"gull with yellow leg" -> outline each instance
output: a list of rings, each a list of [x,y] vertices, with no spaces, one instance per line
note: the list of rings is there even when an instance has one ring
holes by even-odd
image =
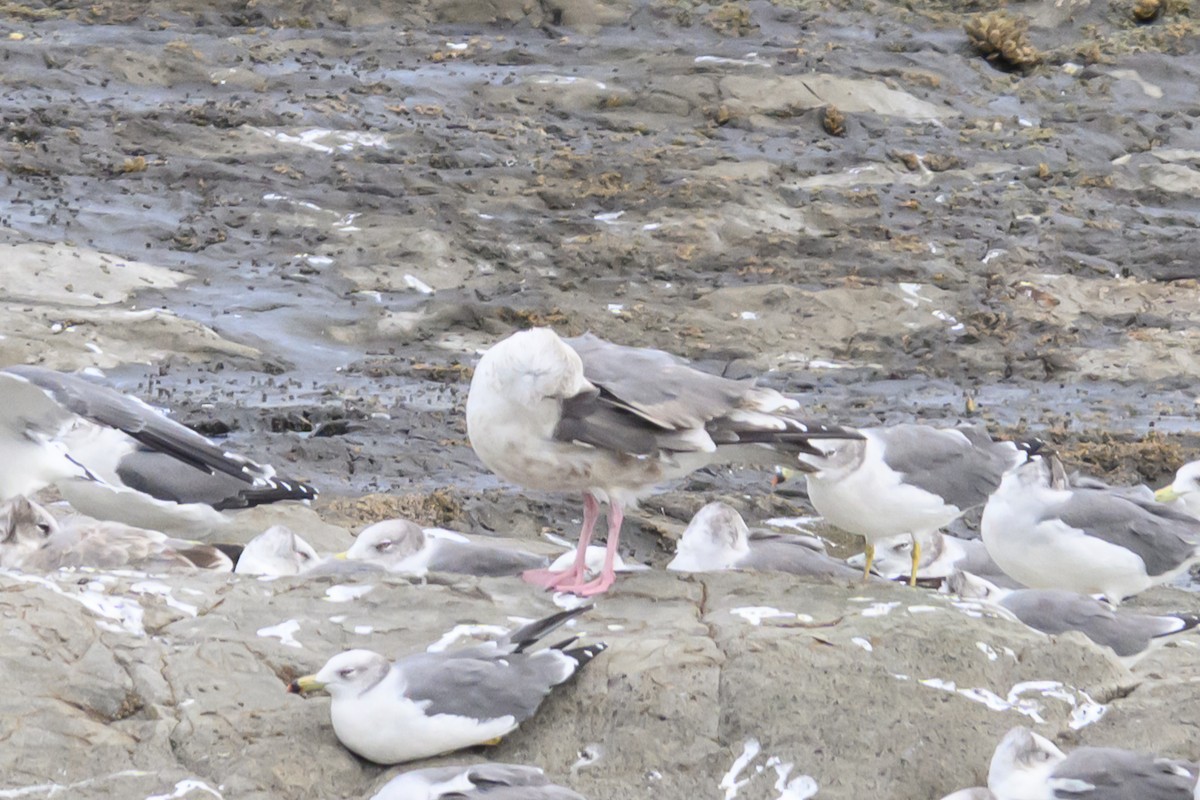
[[[862,439],[820,440],[811,443],[818,454],[800,453],[798,458],[810,470],[806,475],[809,499],[815,509],[830,525],[865,538],[864,580],[870,575],[877,541],[904,534],[912,538],[910,585],[915,585],[921,558],[921,542],[969,510],[983,506],[1006,472],[1024,462],[1028,454],[1037,450],[1041,442],[1020,443],[994,440],[979,426],[940,428],[919,424],[899,425],[858,429]]]

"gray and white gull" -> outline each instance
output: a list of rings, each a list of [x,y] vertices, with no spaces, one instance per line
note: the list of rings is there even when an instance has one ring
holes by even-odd
[[[840,578],[855,578],[858,572],[843,562],[825,554],[823,544],[814,537],[792,534],[751,531],[735,508],[721,502],[713,502],[704,506],[695,514],[676,545],[676,555],[667,566],[668,570],[690,572],[718,571],[731,569],[787,572],[791,574]]]
[[[1109,747],[1080,747],[1067,754],[1045,738],[1024,727],[1015,727],[1009,731],[995,750],[989,766],[988,787],[998,800],[1194,800],[1197,792],[1197,765],[1191,762]]]
[[[502,576],[517,575],[527,570],[545,567],[549,562],[548,558],[525,551],[476,543],[460,535],[425,529],[410,520],[397,518],[374,523],[361,531],[350,548],[338,558],[376,564],[390,572],[419,575],[432,571],[485,576]]]
[[[569,789],[552,783],[538,767],[497,763],[484,763],[466,766],[435,767],[410,771],[394,777],[374,795],[370,800],[500,800],[585,800],[583,796]]]
[[[864,578],[872,568],[876,542],[906,533],[912,539],[910,583],[915,584],[921,556],[921,542],[970,509],[983,506],[1005,473],[1020,463],[1040,444],[993,441],[981,427],[938,428],[919,424],[899,425],[861,429],[862,439],[814,442],[819,453],[799,456],[813,470],[806,476],[809,498],[817,512],[834,526],[865,538]]]
[[[583,521],[575,564],[565,572],[529,571],[526,579],[544,586],[583,595],[600,594],[612,585],[624,510],[659,485],[714,462],[739,462],[771,466],[795,462],[796,453],[811,452],[817,440],[860,438],[856,432],[836,426],[802,421],[799,402],[775,391],[700,371],[677,357],[658,350],[615,345],[589,334],[566,340],[544,327],[516,333],[492,346],[476,365],[467,402],[467,429],[472,446],[483,463],[502,478],[529,489],[580,493],[583,497]],[[603,503],[609,504],[606,562],[599,578],[585,580],[586,551]]]
[[[1088,595],[1057,589],[1023,589],[1011,590],[999,587],[978,576],[958,571],[946,580],[946,590],[965,599],[977,599],[1002,610],[1026,625],[1044,633],[1054,635],[1072,631],[1079,631],[1098,644],[1110,648],[1129,666],[1166,637],[1193,629],[1200,623],[1200,618],[1193,614],[1151,615],[1122,611]]]
[[[367,650],[349,650],[331,658],[319,672],[292,681],[287,690],[298,694],[321,691],[331,695],[330,714],[335,735],[345,747],[362,757],[380,764],[402,763],[478,745],[494,743],[534,715],[551,689],[566,682],[606,646],[602,643],[574,646],[576,636],[534,652],[528,649],[556,629],[592,607],[584,606],[531,622],[499,640],[448,652],[429,652],[407,656],[393,663],[383,656]]]
[[[1200,558],[1200,520],[1131,491],[1088,481],[1072,486],[1059,460],[1054,455],[1038,455],[1006,475],[986,506],[981,521],[981,535],[991,557],[1009,576],[1030,588],[1065,589],[1084,594],[1100,594],[1113,604],[1179,575]]]
[[[35,492],[53,483],[76,510],[98,519],[114,520],[149,529],[199,535],[227,522],[219,512],[283,500],[309,500],[317,494],[310,486],[278,476],[274,469],[222,448],[140,400],[78,376],[32,366],[13,366],[0,369],[0,451],[6,455],[0,465],[0,501]]]
[[[228,572],[234,568],[231,557],[216,546],[170,537],[160,532],[143,529],[115,522],[94,520],[76,516],[57,521],[45,508],[19,495],[0,506],[0,566],[19,569],[26,572],[49,572],[61,569],[128,569],[154,572],[199,569]]]

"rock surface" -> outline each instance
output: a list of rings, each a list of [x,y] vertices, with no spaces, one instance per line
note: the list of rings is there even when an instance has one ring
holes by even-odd
[[[1041,435],[1089,472],[1114,481],[1162,481],[1196,450],[1195,399],[1200,153],[1196,11],[1172,2],[1155,22],[1137,26],[1126,3],[1024,2],[1009,11],[1026,16],[1039,63],[1008,73],[974,52],[962,26],[984,7],[971,3],[618,0],[426,0],[406,4],[241,2],[0,4],[0,256],[0,361],[105,369],[108,381],[321,488],[315,509],[273,508],[244,515],[222,536],[239,542],[280,521],[325,551],[345,549],[353,529],[393,515],[544,546],[543,533],[575,535],[578,499],[519,493],[484,472],[466,444],[461,405],[478,348],[524,324],[669,349],[734,378],[756,376],[846,424],[979,418],[1000,432]],[[701,471],[651,499],[627,520],[624,555],[658,569],[625,576],[579,627],[612,647],[499,748],[454,757],[533,763],[590,798],[797,798],[811,776],[822,798],[929,798],[984,781],[990,749],[1009,726],[1029,722],[1064,745],[1116,745],[1196,759],[1196,634],[1186,634],[1127,672],[1081,636],[1050,639],[907,587],[819,584],[779,575],[673,575],[660,571],[687,519],[710,499],[732,503],[752,526],[811,513],[802,494],[769,493],[761,470]],[[363,798],[396,773],[357,761],[333,740],[325,701],[285,695],[286,680],[355,645],[398,654],[427,646],[461,623],[505,625],[552,610],[551,599],[511,580],[370,578],[370,593],[332,603],[333,577],[265,582],[233,576],[0,575],[4,736],[0,795],[96,797]],[[1198,611],[1195,594],[1160,588],[1130,605],[1156,611]],[[858,544],[836,536],[831,551],[844,556]],[[1088,722],[1085,694],[1108,711]]]

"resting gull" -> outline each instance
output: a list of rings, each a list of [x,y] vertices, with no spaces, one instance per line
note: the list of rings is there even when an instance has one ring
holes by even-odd
[[[607,590],[615,580],[614,567],[624,510],[655,487],[713,462],[738,461],[772,466],[813,450],[815,440],[857,438],[857,433],[835,426],[808,423],[798,419],[799,403],[775,391],[706,373],[663,351],[614,345],[589,334],[564,341],[549,329],[537,328],[516,333],[488,349],[475,368],[467,402],[467,427],[472,446],[485,465],[506,480],[534,490],[582,492],[583,521],[575,564],[566,572],[532,571],[525,578],[548,587],[588,596]],[[603,502],[609,503],[606,562],[600,576],[591,582],[584,577],[586,552]]]
[[[367,650],[349,650],[330,659],[318,673],[294,680],[287,689],[294,693],[325,691],[332,697],[330,712],[334,732],[343,745],[363,758],[381,764],[401,763],[497,741],[532,716],[553,687],[564,683],[606,647],[600,643],[570,648],[576,637],[533,652],[526,652],[531,645],[592,606],[581,606],[528,624],[497,641],[453,651],[415,654],[391,663],[386,657]]]
[[[850,578],[856,577],[858,572],[843,562],[825,555],[823,544],[815,538],[801,535],[750,531],[740,514],[733,507],[721,502],[713,502],[702,507],[694,516],[677,543],[675,558],[666,566],[669,570],[689,572],[717,571],[730,569],[778,571],[801,575],[816,575]]]
[[[308,572],[321,563],[321,558],[310,544],[284,525],[274,525],[256,536],[245,545],[238,559],[234,572],[241,574],[275,577],[292,576]]]
[[[831,524],[847,532],[865,537],[864,580],[873,564],[876,541],[906,533],[913,540],[909,577],[914,586],[920,563],[922,540],[969,510],[983,505],[999,484],[1004,473],[1022,461],[1039,443],[995,442],[979,427],[938,428],[917,424],[900,425],[861,429],[862,439],[814,442],[820,454],[799,456],[814,469],[806,476],[810,501],[819,514]]]
[[[1200,617],[1191,614],[1149,615],[1120,611],[1088,595],[1057,589],[1026,589],[1010,590],[999,587],[978,576],[958,571],[946,580],[946,590],[967,599],[978,599],[1004,610],[1021,622],[1045,634],[1060,634],[1069,631],[1079,631],[1098,644],[1110,648],[1129,665],[1163,637],[1189,630],[1200,624]]]
[[[1010,588],[1020,588],[1018,584],[1010,578],[994,563],[980,539],[964,539],[938,531],[920,536],[920,559],[916,579],[941,581],[958,570],[978,575],[998,585]],[[910,576],[913,544],[913,538],[907,534],[876,541],[873,570],[888,581]],[[847,564],[861,567],[865,564],[865,553],[847,558]]]
[[[1101,594],[1113,604],[1178,575],[1200,557],[1200,520],[1152,500],[1145,500],[1125,490],[1108,488],[1100,484],[1070,485],[1057,458],[1049,455],[1036,457],[1008,474],[987,504],[981,522],[982,538],[992,558],[1008,575],[1030,588],[1059,588],[1086,594]]]
[[[28,572],[48,572],[63,568],[124,569],[153,571],[204,569],[218,571],[231,571],[234,563],[226,553],[214,546],[169,537],[162,533],[113,522],[74,517],[56,523],[46,510],[24,497],[17,497],[7,502],[0,511],[0,518],[6,519],[5,536],[0,542],[0,565]]]
[[[941,800],[1000,800],[990,790],[984,787],[975,787],[971,788],[959,790],[949,795],[944,796]]]
[[[1195,764],[1117,748],[1097,747],[1080,747],[1066,755],[1050,741],[1024,727],[1015,727],[1008,732],[994,752],[988,772],[988,787],[998,800],[1150,800],[1194,800],[1197,784],[1197,768]]]
[[[538,767],[495,763],[487,763],[468,766],[435,767],[406,772],[390,780],[371,800],[486,800],[585,800],[580,794],[552,783]]]
[[[1174,503],[1193,517],[1200,518],[1200,461],[1192,461],[1182,466],[1177,470],[1172,483],[1157,490],[1154,494],[1156,500],[1163,503]]]
[[[460,537],[452,537],[427,531],[416,523],[405,519],[389,519],[371,525],[360,532],[351,547],[337,557],[377,564],[390,572],[423,575],[428,571],[467,574],[478,576],[502,576],[517,575],[527,570],[544,567],[549,563],[546,557],[515,549],[479,544]]]
[[[285,500],[308,500],[316,495],[312,487],[277,476],[273,468],[231,453],[141,401],[77,376],[34,366],[12,366],[0,370],[0,450],[6,454],[0,469],[0,500],[31,493],[53,483],[76,510],[100,519],[111,519],[146,528],[200,534],[226,522],[220,511]]]

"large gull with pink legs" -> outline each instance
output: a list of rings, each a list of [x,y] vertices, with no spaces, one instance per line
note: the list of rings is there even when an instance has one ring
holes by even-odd
[[[483,355],[474,373],[467,402],[467,427],[472,446],[485,465],[507,481],[535,490],[582,493],[584,513],[576,561],[567,571],[530,570],[525,579],[552,589],[586,596],[605,592],[615,581],[614,567],[624,510],[658,486],[712,463],[742,463],[769,466],[784,463],[802,467],[796,456],[799,452],[815,453],[810,440],[861,438],[853,429],[801,420],[799,402],[774,390],[704,372],[660,350],[619,346],[589,334],[565,340],[549,329],[537,328],[516,333],[494,345]],[[606,559],[600,575],[589,582],[585,576],[585,553],[604,502],[609,505]]]

